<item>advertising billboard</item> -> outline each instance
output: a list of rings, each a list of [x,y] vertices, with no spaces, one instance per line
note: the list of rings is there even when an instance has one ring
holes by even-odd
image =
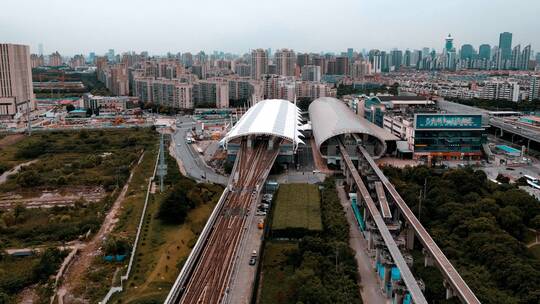
[[[482,129],[482,116],[478,114],[415,114],[415,127],[417,130],[426,129]]]

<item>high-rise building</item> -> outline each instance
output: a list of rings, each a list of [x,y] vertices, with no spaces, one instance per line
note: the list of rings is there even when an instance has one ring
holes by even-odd
[[[403,62],[404,66],[409,67],[411,66],[411,52],[410,50],[406,50],[403,57]]]
[[[491,48],[489,44],[481,44],[479,48],[479,59],[482,59],[491,60]]]
[[[352,48],[348,48],[347,51],[347,56],[349,60],[349,62],[352,62],[354,51],[354,49]]]
[[[515,46],[512,51],[511,58],[510,68],[513,69],[519,69],[521,61],[521,48],[520,44],[519,44]]]
[[[107,58],[109,62],[115,62],[115,53],[114,49],[109,49],[107,54]]]
[[[57,50],[56,52],[49,55],[49,60],[48,65],[51,66],[59,66],[63,65],[63,61],[61,56]]]
[[[392,50],[390,54],[390,66],[393,66],[395,70],[399,69],[402,64],[403,55],[401,50]]]
[[[309,81],[320,82],[321,78],[321,67],[317,65],[304,65],[301,70],[302,78],[303,81]]]
[[[453,39],[450,34],[449,34],[445,40],[445,51],[448,52],[452,52],[450,51],[454,50],[453,41]]]
[[[276,67],[276,71],[278,75],[285,76],[295,76],[296,58],[294,51],[290,49],[282,49],[275,52]]]
[[[12,117],[18,113],[26,113],[26,111],[36,109],[35,99],[33,91],[31,68],[31,64],[29,46],[25,45],[7,44],[0,44],[0,117]]]
[[[506,32],[504,32],[500,34],[499,43],[499,48],[501,51],[501,59],[504,60],[509,60],[511,59],[512,51],[512,33]]]
[[[530,95],[529,100],[536,100],[540,98],[540,76],[536,75],[535,76],[531,76],[530,85]]]
[[[475,52],[473,46],[469,44],[465,44],[461,46],[460,59],[464,60],[468,59],[471,60],[474,58],[474,54]]]
[[[381,73],[382,66],[381,57],[381,52],[378,50],[370,50],[370,51],[368,55],[369,61],[371,65],[371,71],[374,73]]]
[[[338,75],[349,75],[349,58],[345,56],[338,56],[340,57],[336,57],[336,70],[335,74]]]
[[[262,75],[267,74],[268,72],[268,56],[267,52],[263,49],[256,49],[251,51],[251,78],[253,79],[260,80]]]
[[[87,59],[87,63],[92,64],[94,64],[96,55],[95,56],[95,52],[90,52],[88,57]]]
[[[297,64],[301,69],[304,66],[309,64],[309,54],[305,53],[298,53],[297,56]]]
[[[41,43],[39,43],[38,46],[38,51],[40,56],[43,56],[44,52],[43,44]]]
[[[519,65],[519,69],[522,70],[529,70],[529,64],[532,50],[531,49],[531,45],[527,45],[523,50],[521,56],[521,61]]]

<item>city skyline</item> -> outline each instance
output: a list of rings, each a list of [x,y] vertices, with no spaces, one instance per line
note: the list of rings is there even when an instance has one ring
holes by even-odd
[[[130,6],[126,8],[126,2],[108,3],[100,0],[82,10],[75,4],[62,0],[35,3],[7,0],[0,15],[0,36],[6,42],[31,45],[31,53],[39,53],[39,44],[43,44],[44,53],[49,54],[58,51],[63,55],[87,54],[92,51],[99,55],[112,48],[118,53],[129,51],[147,51],[151,54],[204,51],[210,53],[215,50],[239,54],[247,53],[255,48],[291,48],[298,52],[340,52],[352,47],[358,51],[365,49],[419,49],[425,46],[440,51],[444,46],[444,38],[450,33],[454,37],[456,46],[471,44],[477,49],[482,44],[497,45],[500,32],[513,32],[513,44],[531,45],[536,52],[540,47],[540,39],[533,31],[540,26],[535,14],[540,8],[540,3],[533,1],[521,1],[509,7],[507,1],[455,1],[426,6],[426,0],[414,0],[405,7],[398,7],[396,1],[372,2],[343,0],[323,10],[322,3],[299,1],[292,3],[277,1],[270,3],[254,3],[244,0],[229,1],[225,4],[214,1],[202,1],[188,5],[162,0],[140,9],[145,1],[130,1]],[[35,23],[40,25],[36,32]]]

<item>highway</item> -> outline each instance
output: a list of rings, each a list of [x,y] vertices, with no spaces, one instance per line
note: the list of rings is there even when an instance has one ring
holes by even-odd
[[[279,142],[274,145],[274,149],[269,150],[267,141],[257,142],[254,148],[247,147],[247,142],[243,141],[230,178],[228,186],[205,228],[173,287],[165,303],[221,303],[228,295],[231,277],[236,262],[244,262],[237,260],[239,245],[245,233],[249,214],[255,212],[257,198],[264,182],[277,156],[279,149]]]
[[[523,137],[524,138],[540,143],[540,134],[539,130],[528,127],[522,124],[517,124],[508,122],[501,118],[490,117],[489,124],[494,127],[499,128],[503,130]]]
[[[472,304],[479,304],[480,302],[472,291],[432,238],[413,213],[390,182],[364,148],[360,146],[359,149],[362,154],[385,187],[407,222],[411,225],[414,230],[416,235],[429,254],[435,261],[436,264],[442,273],[444,278],[450,285],[457,296],[463,303]]]

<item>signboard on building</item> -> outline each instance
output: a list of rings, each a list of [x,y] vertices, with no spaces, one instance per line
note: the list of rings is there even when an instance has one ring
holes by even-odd
[[[419,130],[422,129],[482,129],[482,116],[478,114],[415,114],[415,129]]]

